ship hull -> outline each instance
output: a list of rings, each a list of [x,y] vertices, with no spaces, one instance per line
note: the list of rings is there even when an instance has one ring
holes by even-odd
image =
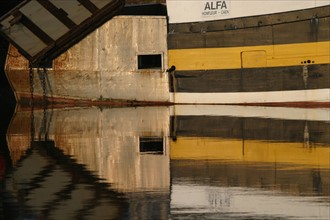
[[[169,58],[169,66],[175,66],[175,71],[171,73],[170,87],[172,102],[176,103],[199,104],[243,104],[293,106],[323,106],[328,107],[330,103],[330,64],[329,48],[330,31],[329,6],[320,7],[265,15],[258,15],[229,19],[179,23],[170,23],[168,36]]]

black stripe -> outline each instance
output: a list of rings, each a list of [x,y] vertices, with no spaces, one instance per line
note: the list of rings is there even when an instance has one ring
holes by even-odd
[[[330,82],[330,64],[324,64],[320,65],[311,65],[307,66],[308,76],[304,81],[303,66],[282,67],[264,68],[233,69],[229,70],[182,71],[176,71],[174,74],[175,81],[173,81],[173,74],[170,78],[170,92],[206,93],[213,92],[251,92],[272,91],[295,90],[329,88]]]
[[[248,25],[237,28],[235,24],[231,28],[225,27],[223,29],[219,28],[212,28],[212,25],[215,26],[215,21],[209,28],[207,22],[205,22],[204,27],[197,24],[198,28],[196,28],[194,23],[186,23],[184,29],[183,27],[175,29],[176,25],[170,25],[168,39],[168,45],[169,49],[209,48],[220,47],[250,46],[280,44],[299,43],[323,41],[329,41],[330,37],[330,7],[325,7],[329,10],[327,16],[322,18],[312,15],[304,20],[294,21],[269,25],[258,25],[256,26]],[[230,19],[225,21],[217,21],[220,27],[224,22],[231,23]],[[276,15],[269,15],[269,20],[276,19]],[[242,18],[240,23],[245,24],[245,19],[250,19],[251,18]],[[324,7],[318,10],[324,11]],[[291,16],[298,13],[292,13]],[[260,19],[256,18],[254,19],[258,21]],[[259,22],[263,24],[262,21]],[[175,30],[170,30],[174,28]]]
[[[216,137],[230,139],[259,140],[298,142],[304,142],[304,133],[306,124],[307,124],[309,135],[309,141],[313,143],[319,143],[330,144],[330,123],[314,121],[305,121],[262,118],[245,118],[221,116],[175,116],[175,119],[171,120],[171,127],[175,130],[171,130],[171,137]]]
[[[325,18],[312,18],[309,20],[297,22],[289,23],[278,25],[273,26],[273,35],[274,44],[284,44],[297,43],[314,42],[329,41],[330,37],[330,21],[329,17]]]
[[[299,169],[295,168],[299,162],[290,164],[277,162],[270,163],[265,161],[258,161],[257,159],[250,164],[243,160],[239,161],[222,160],[212,161],[203,159],[199,160],[193,158],[189,159],[184,159],[171,159],[170,171],[172,184],[182,183],[183,179],[187,183],[192,183],[195,185],[209,185],[213,186],[217,184],[221,183],[221,186],[256,188],[260,188],[263,189],[272,187],[276,185],[276,189],[286,193],[288,195],[296,196],[298,191],[301,194],[305,194],[315,195],[316,191],[320,195],[329,195],[330,183],[324,179],[329,179],[329,171],[326,169],[316,169],[312,166]],[[242,141],[242,156],[244,156],[246,150],[250,150],[244,148],[244,144]],[[270,156],[272,152],[267,152],[266,156]],[[176,219],[174,214],[171,214],[172,219]],[[252,153],[259,153],[257,150]],[[298,181],[304,184],[297,184]],[[288,167],[294,168],[289,170]],[[191,148],[192,152],[195,149]],[[267,144],[265,143],[265,148]]]
[[[47,34],[34,23],[27,17],[19,11],[17,11],[12,15],[16,18],[19,18],[19,22],[25,26],[27,28],[34,34],[42,41],[47,45],[50,45],[54,43],[54,40]]]
[[[80,3],[88,10],[93,14],[95,13],[99,10],[93,3],[88,0],[76,0]]]
[[[167,14],[166,6],[162,4],[156,4],[146,5],[142,4],[144,5],[128,5],[123,8],[118,15],[122,15],[135,16],[139,15],[144,16],[166,16]]]
[[[39,3],[40,4],[46,9],[55,17],[60,21],[67,27],[70,29],[74,28],[77,25],[66,15],[68,15],[63,9],[59,9],[48,0],[37,0]]]
[[[223,47],[246,46],[269,45],[273,45],[273,34],[272,27],[266,26],[267,27],[241,29],[215,32],[198,33],[168,34],[168,49],[179,49],[202,48],[214,48]]]

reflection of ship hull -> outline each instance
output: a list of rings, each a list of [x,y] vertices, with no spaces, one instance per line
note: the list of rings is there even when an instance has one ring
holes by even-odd
[[[305,169],[297,169],[294,167],[288,168],[288,164],[272,163],[256,163],[250,164],[239,161],[231,161],[221,160],[215,161],[209,160],[175,159],[171,161],[171,174],[173,183],[178,184],[182,181],[190,182],[194,182],[199,185],[204,185],[228,187],[240,187],[259,188],[273,190],[285,191],[292,195],[330,195],[330,184],[329,171],[328,169],[324,169],[305,167]],[[197,176],[200,178],[193,178]]]
[[[329,116],[329,109],[306,109],[263,107],[223,106],[192,106],[174,106],[171,110],[171,131],[172,139],[170,143],[171,173],[171,216],[178,219],[186,215],[191,219],[269,219],[284,218],[329,219],[328,207],[330,191],[330,181],[329,171],[330,163]]]
[[[329,142],[326,134],[329,123],[329,109],[304,109],[264,107],[222,106],[185,106],[137,108],[115,108],[109,109],[87,108],[34,110],[35,112],[19,111],[14,115],[7,133],[7,138],[13,162],[17,163],[30,146],[32,133],[30,129],[34,127],[34,139],[48,138],[55,146],[52,152],[60,152],[65,156],[73,156],[74,160],[110,183],[112,189],[125,193],[130,204],[131,216],[135,216],[137,209],[139,213],[153,213],[156,207],[158,218],[151,219],[175,218],[188,213],[190,218],[194,218],[196,210],[203,211],[202,217],[197,214],[196,220],[209,215],[214,218],[237,219],[234,213],[251,219],[271,217],[287,217],[288,213],[283,213],[284,207],[292,207],[291,216],[311,216],[328,217],[327,209],[329,193]],[[251,202],[253,198],[265,201],[251,210]],[[310,208],[307,213],[295,212],[297,206]],[[277,134],[268,136],[256,134],[266,128],[271,133]],[[305,142],[296,137],[303,135]],[[254,121],[263,125],[254,126]],[[174,136],[170,137],[169,127]],[[238,213],[243,210],[250,213]],[[153,191],[149,195],[146,191]]]
[[[284,219],[295,217],[296,218],[302,217],[308,219],[329,219],[328,205],[330,193],[329,158],[330,153],[329,146],[325,148],[305,148],[301,146],[294,146],[290,143],[243,142],[232,144],[236,141],[217,139],[182,137],[171,143],[171,216],[176,219],[189,214],[190,219],[208,218],[213,219],[239,219],[243,217],[249,219],[272,219],[280,216]]]
[[[173,219],[180,219],[189,216],[189,219],[276,219],[329,219],[329,214],[328,203],[322,201],[322,196],[318,201],[318,197],[309,197],[289,196],[285,194],[281,194],[273,195],[274,192],[261,189],[234,187],[224,187],[204,185],[199,185],[189,182],[179,182],[172,185],[171,200],[171,215]]]
[[[207,137],[231,139],[252,140],[261,140],[283,142],[295,142],[302,143],[307,142],[312,143],[329,145],[330,141],[330,121],[328,109],[303,109],[287,108],[265,107],[222,106],[175,106],[172,108],[171,125],[171,136],[176,137]]]
[[[222,219],[238,219],[243,218],[252,219],[295,218],[326,219],[330,216],[328,211],[330,179],[329,174],[330,161],[329,120],[329,109],[307,109],[260,107],[226,106],[174,106],[171,111],[171,131],[172,139],[170,143],[171,171],[171,216],[179,218],[189,212],[190,219],[211,218]]]
[[[244,163],[270,163],[287,164],[295,167],[330,168],[330,136],[329,109],[298,109],[266,107],[221,106],[176,106],[172,108],[171,122],[171,160],[189,159],[202,160],[206,159],[213,160],[219,160],[238,161]]]
[[[205,160],[203,159],[212,160],[239,161],[239,162],[251,164],[256,163],[270,163],[287,164],[288,167],[302,168],[306,167],[315,168],[322,168],[326,169],[330,167],[330,150],[329,145],[325,146],[313,145],[307,145],[304,143],[290,143],[258,141],[236,140],[217,138],[206,138],[202,137],[198,138],[184,137],[177,137],[176,141],[171,141],[171,160],[182,159]]]

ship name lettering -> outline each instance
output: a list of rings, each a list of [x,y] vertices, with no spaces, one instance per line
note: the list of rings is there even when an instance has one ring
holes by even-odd
[[[212,10],[227,9],[227,6],[226,1],[209,1],[211,2],[206,2],[204,9],[205,10]]]

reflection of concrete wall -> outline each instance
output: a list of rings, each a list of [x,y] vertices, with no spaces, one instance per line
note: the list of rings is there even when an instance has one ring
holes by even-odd
[[[151,108],[123,108],[105,109],[101,110],[94,108],[48,111],[46,112],[47,122],[47,127],[49,121],[49,139],[55,140],[55,146],[63,150],[66,155],[71,155],[80,163],[85,164],[88,169],[94,172],[121,191],[157,190],[168,191],[170,183],[168,139],[169,133],[169,107],[153,107]],[[14,157],[18,160],[23,151],[17,150],[20,146],[29,146],[30,128],[31,117],[30,113],[22,112],[18,112],[13,119],[7,135],[11,152],[16,152]],[[144,137],[159,137],[164,138],[164,154],[143,154],[139,152],[139,136]],[[36,139],[40,133],[44,134],[42,127],[43,114],[42,110],[34,113],[36,133]]]
[[[114,185],[114,187],[124,191],[134,191],[140,189],[165,190],[169,190],[169,161],[168,148],[166,147],[163,155],[148,155],[139,153],[139,136],[164,137],[168,137],[168,108],[152,108],[124,109],[120,108],[116,109],[105,109],[101,111],[94,110],[94,113],[86,114],[84,118],[77,116],[83,121],[74,120],[71,126],[66,127],[72,129],[86,128],[83,132],[90,133],[74,138],[64,139],[57,136],[54,137],[58,147],[64,150],[67,154],[74,155],[81,163],[85,164],[92,170],[97,171],[100,176]],[[92,130],[88,123],[98,122]],[[77,141],[76,146],[69,146],[73,145],[72,141]],[[74,118],[76,113],[72,111],[72,119]]]
[[[20,112],[19,114],[15,113],[12,118],[9,126],[7,130],[7,134],[6,136],[7,140],[7,144],[9,148],[10,154],[10,156],[14,165],[18,162],[25,153],[28,148],[30,148],[31,136],[31,116],[30,112]]]
[[[169,101],[168,76],[165,72],[167,65],[167,31],[166,18],[163,16],[119,16],[107,22],[54,60],[53,65],[53,69],[49,69],[47,75],[48,84],[47,87],[47,94],[53,97],[84,99],[123,99],[145,101]],[[20,55],[14,47],[11,47],[7,61],[6,72],[8,78],[18,96],[24,95],[28,97],[29,91],[29,82],[28,63],[26,59]],[[156,69],[138,70],[137,54],[162,54],[162,69]],[[35,85],[34,91],[35,95],[42,95],[43,91],[36,73],[34,77]]]

